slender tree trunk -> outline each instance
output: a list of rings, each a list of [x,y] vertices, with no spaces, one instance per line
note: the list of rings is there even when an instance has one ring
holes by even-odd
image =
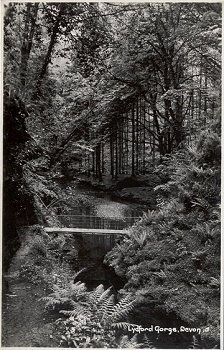
[[[175,70],[174,72],[173,63],[173,59],[172,57],[170,62],[171,78],[173,86],[173,87],[178,93],[174,103],[175,106],[173,111],[170,107],[170,113],[172,121],[174,124],[174,136],[176,143],[177,147],[184,139],[183,120],[183,106],[184,102],[183,95],[180,88],[180,82],[182,78],[183,74],[183,65],[180,59],[176,65],[175,66]],[[167,139],[168,145],[168,149],[165,151],[169,152],[170,145],[172,141],[171,140],[171,134],[169,137],[170,139],[170,143]]]
[[[134,105],[133,103],[132,110],[132,176],[136,175],[135,174],[135,112]]]
[[[144,163],[143,165],[144,159],[144,154],[143,156],[144,148],[144,130],[144,113],[142,97],[140,97],[140,153],[141,157],[140,162],[141,169],[141,174],[144,174]]]
[[[205,89],[204,102],[204,106],[205,118],[205,122],[204,122],[206,125],[206,121],[207,105],[207,92],[208,84],[207,69],[207,64],[205,61],[205,74],[204,72],[205,78]]]
[[[145,149],[146,134],[145,130],[147,129],[145,129],[146,125],[146,114],[145,107],[145,103],[143,100],[143,174],[145,174],[146,167],[145,164],[146,166],[145,157],[146,154]],[[150,142],[151,140],[151,133],[150,135]]]
[[[118,126],[118,132],[117,130],[118,136],[118,174],[121,174],[121,159],[122,155],[121,146],[121,130],[122,126],[120,121],[117,122]]]
[[[92,154],[92,171],[94,177],[95,175],[95,150]]]
[[[105,171],[105,167],[104,154],[104,144],[102,141],[101,151],[102,155],[101,159],[102,169],[102,173],[103,175]]]
[[[60,3],[59,13],[58,14],[56,20],[54,24],[52,33],[46,56],[45,57],[40,73],[38,77],[35,89],[33,96],[33,100],[37,99],[40,94],[40,90],[42,82],[43,79],[47,71],[48,66],[50,62],[53,50],[57,40],[57,36],[59,31],[59,26],[62,18],[64,7],[64,3]]]
[[[110,136],[110,158],[111,172],[111,176],[113,180],[114,177],[114,149],[113,134],[113,130]]]
[[[154,136],[152,137],[152,159],[154,165],[155,162],[155,140]],[[152,127],[153,135],[154,135],[155,135],[155,118],[154,117],[152,123]]]
[[[121,141],[120,145],[121,147],[120,151],[121,155],[121,167],[120,165],[121,170],[121,174],[125,173],[124,172],[124,116],[122,113],[121,127],[121,131],[120,133],[121,137]]]
[[[29,31],[30,14],[31,8],[31,3],[27,3],[26,6],[26,13],[24,27],[23,35],[23,39],[21,47],[21,55],[20,74],[21,82],[24,87],[25,85],[26,77],[26,73],[28,61],[29,57],[27,47]]]
[[[125,144],[126,150],[126,166],[125,173],[128,174],[129,168],[129,116],[127,112],[126,119],[126,146]]]
[[[176,99],[175,106],[175,116],[174,131],[174,135],[177,147],[184,139],[185,135],[184,136],[183,123],[183,98],[182,96],[178,96]]]
[[[136,101],[136,162],[135,171],[137,175],[139,171],[139,113],[138,98]]]
[[[90,174],[90,156],[88,152],[88,154],[87,158],[88,156],[87,161],[87,175],[89,178]]]
[[[33,6],[31,3],[27,3],[27,9],[25,21],[24,35],[21,50],[21,60],[20,71],[21,83],[24,87],[26,82],[26,77],[28,65],[28,63],[33,42],[33,38],[36,26],[36,22],[38,10],[39,3],[35,3]],[[29,28],[29,22],[31,23],[30,26],[30,31]],[[33,7],[33,14],[32,11],[32,5]]]
[[[102,180],[101,165],[101,143],[99,143],[96,148],[96,176],[99,180],[100,181]]]
[[[167,132],[167,153],[169,153],[169,155],[172,151],[172,141],[170,127]]]
[[[199,74],[199,89],[198,104],[198,117],[200,120],[202,105],[202,95],[201,91],[202,85],[202,69],[203,59],[201,55],[200,71]]]
[[[191,110],[191,117],[190,126],[191,124],[190,131],[190,140],[193,139],[194,130],[195,118],[195,104],[194,93],[194,89],[192,89],[192,95]]]
[[[116,125],[115,140],[115,179],[117,179],[118,175],[118,130],[117,123],[116,121]]]

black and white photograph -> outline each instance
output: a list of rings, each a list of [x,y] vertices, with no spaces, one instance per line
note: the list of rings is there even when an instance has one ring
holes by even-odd
[[[214,1],[195,2],[177,1],[93,2],[73,1],[6,1],[2,1],[2,103],[3,119],[2,254],[1,347],[6,348],[50,348],[222,349],[220,290],[221,270],[221,157],[222,57],[222,3]]]

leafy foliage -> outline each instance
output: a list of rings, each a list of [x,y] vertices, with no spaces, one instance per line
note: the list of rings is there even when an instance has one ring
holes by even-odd
[[[202,133],[194,147],[199,150],[193,155],[191,150],[187,149],[179,151],[171,156],[168,161],[160,166],[160,171],[169,171],[170,181],[164,185],[155,188],[158,198],[157,210],[145,213],[139,223],[131,229],[130,233],[108,254],[106,259],[119,275],[127,277],[128,281],[124,288],[123,293],[136,293],[137,299],[154,309],[154,301],[160,310],[170,313],[174,313],[184,322],[201,326],[210,326],[210,333],[203,333],[202,340],[205,347],[207,341],[214,345],[219,342],[217,318],[213,323],[210,315],[219,313],[219,291],[220,251],[220,153],[215,153],[217,157],[209,157],[210,152],[218,148],[217,136],[211,133]]]
[[[185,138],[190,139],[197,133],[199,127],[206,126],[209,120],[214,117],[220,105],[220,62],[221,52],[220,39],[221,7],[217,4],[134,4],[130,5],[105,3],[99,4],[86,3],[18,4],[10,3],[7,8],[5,16],[5,89],[10,92],[14,91],[27,104],[31,116],[27,120],[28,129],[35,139],[49,154],[53,163],[60,161],[63,166],[73,163],[74,171],[78,169],[85,173],[94,172],[98,176],[91,159],[102,141],[108,149],[108,138],[116,132],[116,124],[121,129],[125,112],[130,114],[134,104],[135,113],[147,114],[147,124],[141,118],[137,120],[134,132],[140,146],[136,148],[136,163],[142,162],[143,172],[147,171],[143,158],[148,162],[173,151]],[[141,151],[142,136],[140,130],[144,126],[145,152]],[[136,174],[141,168],[136,164]],[[128,165],[123,164],[128,172]]]
[[[85,295],[86,289],[85,285],[84,284],[80,282],[76,282],[75,284],[71,284],[65,288],[60,287],[58,284],[53,285],[52,288],[54,291],[44,299],[46,302],[46,308],[55,310],[56,309],[66,308],[70,308],[78,303],[75,302],[78,301]],[[74,310],[73,313],[76,312],[77,314],[77,310]],[[80,309],[79,312],[84,310]]]
[[[69,241],[72,247],[74,244],[71,237],[51,237],[43,231],[42,227],[35,225],[25,229],[23,234],[24,238],[21,249],[23,249],[23,259],[21,259],[21,265],[19,271],[20,277],[32,283],[41,283],[48,288],[47,289],[53,293],[55,288],[61,291],[61,296],[66,297],[63,293],[70,295],[72,291],[70,288],[70,281],[75,275],[68,263],[63,257],[64,253],[62,248],[66,240]],[[73,249],[72,253],[75,259],[77,255]],[[64,292],[66,288],[68,292]]]
[[[128,347],[129,344],[139,346],[136,337],[129,339],[128,337],[124,337],[118,342],[119,337],[116,337],[116,329],[121,330],[126,330],[131,323],[122,322],[122,320],[127,318],[128,314],[133,310],[135,303],[133,299],[128,296],[115,303],[114,296],[111,292],[111,288],[104,289],[103,285],[100,285],[90,292],[87,292],[82,289],[82,293],[77,295],[77,294],[72,293],[72,300],[70,295],[71,310],[60,310],[65,315],[69,315],[68,319],[64,321],[59,319],[57,322],[57,327],[59,328],[60,332],[61,345],[84,347],[104,347],[106,346],[115,347],[119,345],[122,347]],[[56,291],[50,298],[54,295],[56,304],[59,296],[62,308],[64,301],[64,292]],[[76,290],[77,284],[73,285],[73,290]],[[48,299],[48,305],[49,307],[49,300],[54,307],[51,299]],[[78,283],[79,288],[84,284]]]

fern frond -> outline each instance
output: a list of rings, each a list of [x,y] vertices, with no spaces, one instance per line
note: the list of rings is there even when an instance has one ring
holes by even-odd
[[[69,307],[74,307],[72,306],[76,305],[76,300],[79,300],[81,296],[87,294],[85,284],[79,281],[79,282],[68,284],[67,288],[63,288],[57,285],[53,285],[53,289],[54,291],[48,296],[41,299],[42,300],[46,302],[46,306],[45,307],[49,309],[54,309],[57,307],[61,306],[65,306],[65,304],[69,305]]]
[[[114,295],[111,295],[108,299],[107,298],[101,306],[98,313],[101,318],[102,322],[106,322],[107,320],[113,312],[114,310]]]
[[[144,244],[148,235],[148,233],[145,229],[144,231],[140,233],[137,232],[133,232],[132,237],[131,235],[132,239],[133,239],[138,243],[141,248]]]
[[[131,297],[129,296],[128,296],[124,298],[118,303],[114,306],[113,311],[108,318],[108,321],[112,321],[113,323],[117,322],[122,319],[122,318],[127,317],[131,310],[133,310],[135,302],[129,298]]]
[[[193,335],[193,339],[191,344],[189,348],[190,349],[200,349],[200,345],[198,340],[195,335]]]
[[[106,300],[108,299],[111,293],[112,286],[110,287],[103,292],[98,299],[97,305],[99,306],[103,304],[105,301]]]
[[[44,299],[46,302],[45,308],[54,310],[59,307],[64,306],[66,305],[64,304],[70,305],[68,306],[73,307],[73,301],[66,297],[63,297],[57,298],[53,296],[48,296],[50,297],[45,297]]]
[[[84,294],[88,291],[87,290],[85,283],[81,283],[80,281],[78,282],[77,282],[73,284],[71,284],[71,296],[75,297],[79,297],[79,296]]]
[[[97,304],[101,296],[104,292],[104,286],[101,284],[97,286],[94,291],[91,291],[89,295],[90,300],[96,304]]]
[[[83,268],[77,272],[73,277],[74,280],[83,272],[87,270],[87,268]]]
[[[71,310],[61,310],[60,313],[62,314],[70,317],[71,316],[75,317],[79,315],[83,315],[87,317],[90,316],[90,310],[85,306],[87,305],[83,305],[78,302],[73,304],[73,309]]]

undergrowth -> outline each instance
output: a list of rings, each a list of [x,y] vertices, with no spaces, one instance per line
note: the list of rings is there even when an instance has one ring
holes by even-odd
[[[72,237],[69,235],[50,237],[40,226],[36,225],[26,229],[22,250],[23,252],[23,256],[19,270],[19,277],[27,280],[32,283],[44,283],[50,291],[54,283],[59,283],[57,284],[68,283],[74,275],[70,265],[71,259],[75,260],[77,257],[77,251],[73,248],[72,249],[71,256],[66,257],[63,250],[63,246],[70,240],[72,248],[73,246],[72,241]]]
[[[47,308],[58,308],[59,304],[61,308],[60,313],[65,317],[57,319],[56,326],[56,330],[54,335],[59,341],[59,345],[65,347],[94,347],[98,348],[109,347],[113,348],[122,347],[140,347],[144,344],[139,343],[136,336],[132,337],[125,336],[121,333],[131,325],[126,320],[128,315],[133,309],[135,305],[135,301],[132,297],[127,296],[116,303],[115,298],[111,291],[111,287],[105,290],[104,285],[100,285],[92,291],[87,291],[84,283],[77,282],[70,285],[69,290],[56,287],[53,293],[45,299]]]
[[[158,310],[160,314],[175,316],[179,321],[192,327],[209,327],[209,332],[201,334],[200,347],[209,348],[219,345],[220,279],[220,142],[218,135],[213,132],[204,131],[197,142],[167,157],[155,171],[169,174],[170,180],[165,184],[158,186],[154,189],[157,195],[157,209],[153,211],[148,211],[123,239],[121,243],[116,245],[107,255],[105,261],[113,267],[118,275],[126,278],[127,282],[122,291],[123,297],[128,293],[135,293],[137,300],[154,313]],[[145,318],[145,322],[151,322],[150,316]]]

